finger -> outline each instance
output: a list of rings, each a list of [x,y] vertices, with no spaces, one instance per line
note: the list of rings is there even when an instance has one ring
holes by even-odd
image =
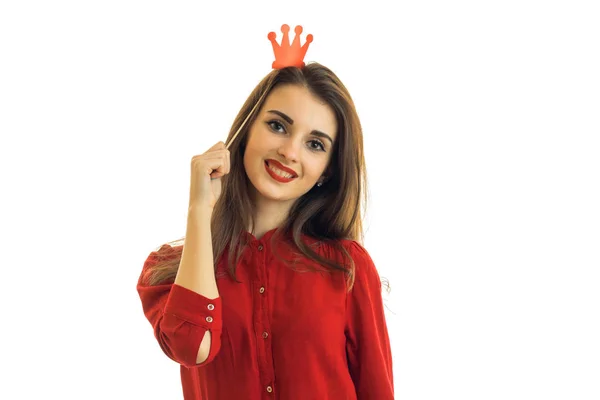
[[[199,155],[194,156],[193,158],[195,159],[199,159],[210,160],[220,158],[225,159],[225,155],[226,155],[228,151],[224,149],[220,149],[218,150],[210,150],[206,153]]]
[[[207,152],[215,150],[225,149],[225,144],[223,141],[219,141],[207,150]]]
[[[202,157],[202,161],[206,163],[211,169],[210,175],[214,177],[214,173],[218,173],[224,176],[230,172],[230,153],[226,150],[222,151],[216,151],[214,155],[208,155]]]
[[[208,159],[217,157],[222,156],[224,151],[227,151],[224,149],[212,149],[214,150],[209,150],[205,153],[196,155],[194,158],[201,158]]]

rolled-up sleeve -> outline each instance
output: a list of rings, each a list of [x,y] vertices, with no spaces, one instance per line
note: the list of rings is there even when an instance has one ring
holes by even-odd
[[[382,284],[379,275],[371,258],[365,249],[354,241],[350,251],[355,263],[355,279],[353,289],[348,293],[346,307],[346,349],[349,369],[356,391],[358,400],[387,400],[394,399],[394,394],[391,350],[382,297]]]
[[[221,298],[210,299],[195,292],[174,283],[155,285],[151,286],[146,283],[144,278],[149,270],[162,258],[179,255],[169,245],[164,245],[156,252],[152,252],[146,260],[137,283],[137,289],[145,316],[153,327],[155,337],[164,353],[174,361],[189,368],[202,366],[212,361],[219,350],[221,345],[222,315]],[[208,357],[202,364],[196,364],[199,347],[207,331],[211,331],[211,345]]]

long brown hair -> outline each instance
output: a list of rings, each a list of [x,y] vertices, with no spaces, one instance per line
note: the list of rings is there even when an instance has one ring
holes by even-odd
[[[273,239],[281,233],[287,233],[295,248],[304,256],[319,263],[328,271],[342,271],[346,274],[349,291],[354,282],[354,262],[339,241],[343,239],[354,240],[362,245],[364,238],[361,205],[365,210],[367,206],[367,177],[363,147],[363,137],[362,128],[352,98],[344,85],[330,69],[314,61],[301,68],[291,67],[271,71],[255,88],[247,99],[233,122],[227,140],[227,144],[259,100],[257,109],[260,110],[270,92],[279,85],[290,84],[304,86],[333,109],[338,127],[337,138],[329,164],[324,175],[326,179],[322,186],[312,188],[294,203],[285,222],[277,229]],[[211,224],[215,269],[221,256],[229,246],[227,273],[236,281],[235,267],[246,243],[242,233],[250,226],[254,226],[254,208],[249,196],[251,184],[244,170],[243,159],[249,131],[259,112],[255,111],[230,147],[230,173],[222,177],[222,192],[213,209]],[[174,279],[180,262],[182,246],[176,246],[174,256],[165,257],[148,272],[147,280],[151,286]],[[303,234],[333,246],[341,252],[348,264],[339,265],[334,261],[321,257],[302,238]],[[184,238],[169,243],[184,242]]]

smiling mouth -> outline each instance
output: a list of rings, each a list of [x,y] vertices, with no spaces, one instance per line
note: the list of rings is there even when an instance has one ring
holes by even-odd
[[[274,179],[280,182],[286,183],[291,181],[297,177],[283,171],[280,170],[275,167],[271,167],[267,161],[265,161],[265,167],[270,176]]]

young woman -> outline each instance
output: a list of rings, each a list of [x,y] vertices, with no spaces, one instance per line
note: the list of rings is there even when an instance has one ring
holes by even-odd
[[[279,399],[292,400],[393,399],[392,359],[382,300],[382,283],[371,258],[362,246],[361,201],[365,195],[366,176],[361,126],[350,94],[332,70],[315,62],[301,67],[287,67],[271,71],[251,93],[234,122],[227,140],[229,149],[221,141],[191,161],[190,198],[185,243],[174,246],[165,244],[146,258],[137,286],[143,308],[163,352],[180,365],[184,398],[218,400]],[[247,123],[233,141],[233,135],[248,117]]]

